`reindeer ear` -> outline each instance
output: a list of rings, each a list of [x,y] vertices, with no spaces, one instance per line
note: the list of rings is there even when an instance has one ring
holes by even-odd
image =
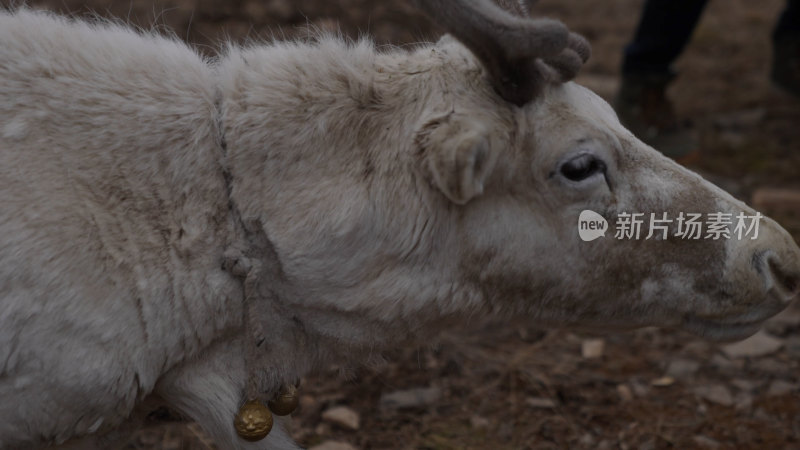
[[[489,130],[477,120],[450,111],[450,113],[432,118],[424,123],[418,131],[415,140],[423,171],[429,179],[448,199],[457,204],[463,205],[475,197],[483,193],[484,185],[494,164],[493,152],[491,150]]]

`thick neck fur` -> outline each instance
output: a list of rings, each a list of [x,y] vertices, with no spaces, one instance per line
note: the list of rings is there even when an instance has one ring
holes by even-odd
[[[434,197],[418,169],[412,136],[431,103],[442,105],[441,98],[451,67],[443,67],[446,49],[430,47],[408,52],[379,53],[367,42],[349,43],[324,37],[314,46],[290,43],[232,51],[218,65],[222,92],[222,117],[232,180],[232,195],[245,221],[259,219],[276,249],[289,282],[296,290],[290,310],[307,331],[352,356],[359,347],[368,353],[418,333],[430,322],[466,310],[476,299],[455,282],[456,268],[443,250],[450,244],[445,222],[439,215],[449,207],[442,198]],[[464,57],[462,70],[473,70],[479,83],[481,72],[470,58]],[[312,345],[303,350],[314,353]]]

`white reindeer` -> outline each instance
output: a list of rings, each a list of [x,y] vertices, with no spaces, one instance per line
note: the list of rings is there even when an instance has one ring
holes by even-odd
[[[244,48],[232,46],[218,60],[207,61],[178,41],[107,24],[78,21],[26,10],[0,12],[0,449],[19,449],[66,443],[74,448],[106,447],[158,400],[198,421],[224,449],[296,449],[279,422],[263,441],[246,442],[234,431],[234,416],[245,401],[265,402],[315,368],[333,361],[356,364],[401,341],[425,335],[470,316],[527,316],[532,323],[624,329],[649,325],[682,328],[715,340],[747,337],[798,293],[800,250],[781,226],[764,218],[757,239],[578,239],[578,213],[589,208],[611,221],[623,212],[755,214],[749,207],[643,144],[621,126],[609,105],[589,91],[568,81],[588,56],[588,45],[558,22],[518,17],[484,0],[418,0],[419,6],[453,34],[430,46],[378,51],[368,42],[322,37],[312,44],[282,42]],[[519,13],[523,4],[507,2]]]

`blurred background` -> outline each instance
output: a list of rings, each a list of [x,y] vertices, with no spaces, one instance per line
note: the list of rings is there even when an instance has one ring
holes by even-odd
[[[765,331],[740,344],[718,346],[680,332],[646,329],[624,334],[588,335],[562,330],[537,330],[523,324],[486,324],[475,330],[453,330],[427,346],[410,345],[391,353],[380,367],[333,368],[303,381],[301,407],[293,419],[293,434],[302,445],[326,450],[367,449],[546,449],[553,448],[620,449],[703,448],[769,449],[800,448],[800,311],[796,306],[767,324]],[[687,48],[674,66],[679,75],[666,92],[680,121],[696,133],[699,152],[685,164],[777,220],[800,241],[800,101],[770,85],[771,32],[784,0],[715,0],[709,4]],[[211,57],[225,40],[239,43],[306,36],[310,27],[340,31],[347,36],[371,35],[380,44],[404,45],[436,40],[440,30],[401,0],[226,0],[118,1],[28,0],[27,5],[82,16],[97,14],[177,36]],[[593,56],[577,80],[611,102],[619,88],[622,51],[634,34],[643,0],[540,0],[533,14],[559,19],[592,42]],[[209,449],[215,447],[195,424],[154,421],[153,426],[134,435],[125,449]]]

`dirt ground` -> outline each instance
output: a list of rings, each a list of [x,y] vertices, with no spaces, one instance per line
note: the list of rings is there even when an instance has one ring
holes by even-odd
[[[493,324],[466,330],[452,330],[430,345],[410,345],[390,353],[384,366],[347,369],[335,367],[303,380],[301,409],[293,417],[293,435],[306,447],[332,440],[365,449],[545,449],[556,448],[615,449],[708,448],[766,449],[800,448],[800,310],[796,309],[769,323],[765,332],[744,348],[719,346],[679,332],[651,329],[597,337],[561,330],[536,330],[521,324]],[[677,68],[681,74],[670,92],[680,116],[693,124],[702,142],[700,159],[691,166],[746,201],[756,190],[765,187],[800,188],[800,101],[774,89],[768,80],[771,51],[769,35],[783,1],[713,0]],[[297,0],[233,0],[111,1],[31,0],[27,4],[83,15],[91,11],[178,35],[211,56],[223,38],[239,42],[305,35],[309,26],[341,30],[348,36],[371,34],[377,42],[400,45],[435,39],[438,30],[403,2],[396,0]],[[642,0],[541,0],[534,13],[560,19],[592,41],[594,53],[578,80],[609,99],[617,88],[621,51],[636,24]],[[196,425],[168,423],[138,432],[124,449],[208,449],[214,446]],[[361,417],[357,432],[322,420],[322,412],[334,406],[348,406]],[[414,388],[427,388],[418,405],[400,409],[381,406],[387,394]],[[797,207],[768,211],[800,240],[800,211]]]

